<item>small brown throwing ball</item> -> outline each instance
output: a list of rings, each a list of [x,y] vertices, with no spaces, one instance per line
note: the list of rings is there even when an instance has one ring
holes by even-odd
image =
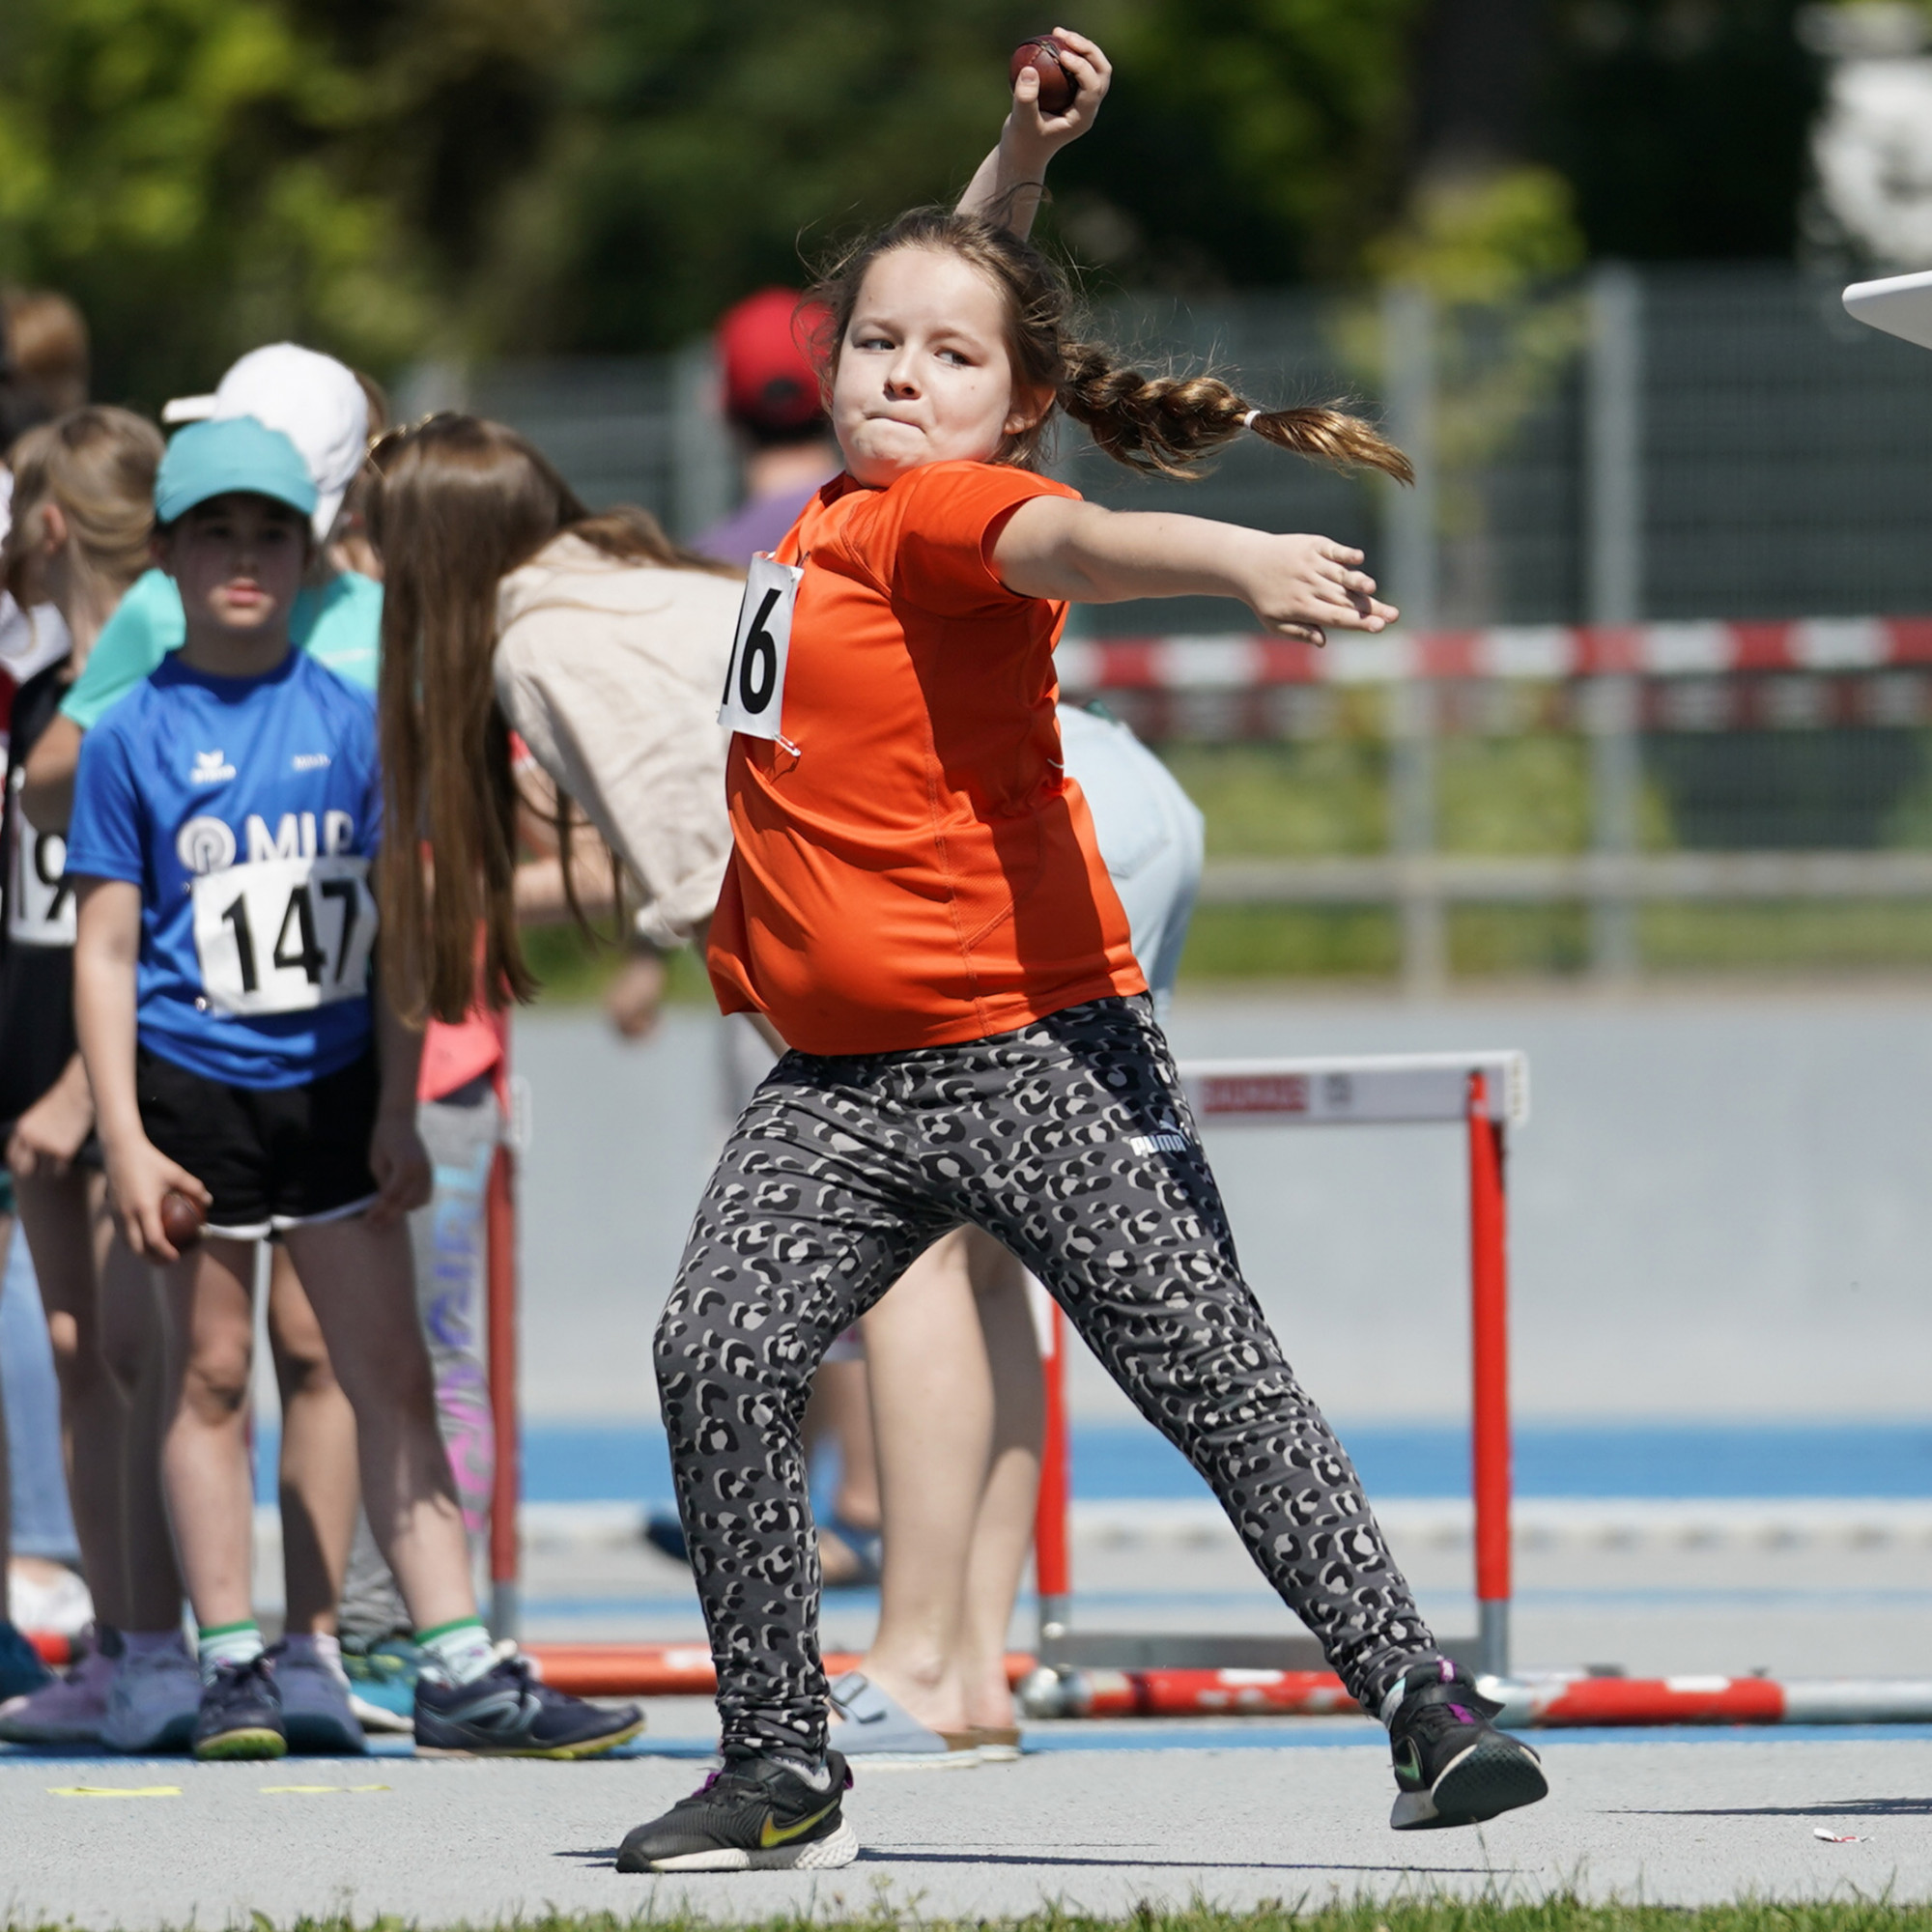
[[[1073,73],[1063,64],[1058,43],[1050,39],[1042,38],[1024,43],[1014,51],[1009,66],[1009,84],[1016,82],[1023,70],[1031,66],[1039,77],[1038,107],[1042,113],[1056,115],[1067,112],[1078,90]]]
[[[199,1241],[205,1222],[203,1211],[192,1199],[178,1189],[170,1189],[162,1196],[159,1212],[162,1230],[169,1243],[179,1252],[184,1252]]]

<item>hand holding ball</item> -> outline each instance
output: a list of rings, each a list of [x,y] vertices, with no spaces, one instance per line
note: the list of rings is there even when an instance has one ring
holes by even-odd
[[[1058,44],[1050,37],[1028,41],[1014,50],[1009,66],[1009,84],[1017,81],[1022,71],[1029,67],[1033,68],[1039,80],[1037,106],[1042,114],[1059,115],[1067,112],[1078,91],[1077,83],[1070,70],[1063,64]]]
[[[162,1231],[169,1243],[180,1253],[191,1248],[200,1238],[205,1221],[204,1213],[192,1199],[178,1189],[169,1189],[161,1198],[159,1215]]]

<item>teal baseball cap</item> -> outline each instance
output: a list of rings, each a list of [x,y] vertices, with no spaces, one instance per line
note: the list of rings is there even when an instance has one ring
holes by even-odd
[[[157,523],[167,526],[203,501],[227,493],[243,492],[264,496],[291,506],[308,520],[317,504],[317,488],[291,438],[249,415],[195,423],[178,433],[167,445],[156,475],[155,500]]]

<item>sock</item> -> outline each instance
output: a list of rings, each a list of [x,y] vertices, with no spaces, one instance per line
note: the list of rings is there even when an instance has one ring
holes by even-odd
[[[1433,1674],[1441,1682],[1452,1682],[1457,1669],[1449,1660],[1438,1657],[1421,1660],[1405,1667],[1383,1694],[1377,1714],[1385,1729],[1411,1689],[1421,1687]],[[1409,1683],[1412,1676],[1416,1681],[1414,1687]]]
[[[481,1619],[473,1615],[416,1633],[415,1642],[424,1654],[423,1672],[456,1687],[476,1681],[496,1665],[497,1660],[494,1644]]]
[[[266,1647],[258,1625],[252,1619],[214,1627],[204,1627],[199,1632],[198,1650],[200,1674],[204,1686],[212,1685],[220,1666],[245,1663],[263,1655]]]

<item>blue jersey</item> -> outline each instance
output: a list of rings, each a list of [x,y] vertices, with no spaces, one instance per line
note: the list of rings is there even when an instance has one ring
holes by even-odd
[[[68,874],[126,881],[142,889],[142,933],[136,980],[139,1041],[164,1058],[221,1083],[262,1089],[305,1085],[355,1061],[368,1048],[373,1029],[367,972],[377,918],[367,872],[380,837],[381,795],[374,710],[369,700],[303,652],[291,650],[274,671],[253,679],[207,675],[171,655],[84,737],[66,857]]]

